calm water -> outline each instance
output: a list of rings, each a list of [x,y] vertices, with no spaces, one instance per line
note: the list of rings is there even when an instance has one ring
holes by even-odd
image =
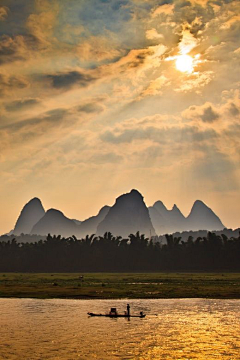
[[[119,311],[125,311],[127,300],[44,300],[22,299],[0,299],[0,359],[22,360],[51,359],[71,360],[78,359],[139,359],[143,360],[166,359],[205,359],[209,360],[218,359],[228,359],[235,360],[240,359],[240,300],[204,300],[200,299],[162,300],[129,300],[132,313],[142,310],[148,315],[145,319],[131,319],[89,318],[86,312],[105,312],[112,306],[116,306]]]

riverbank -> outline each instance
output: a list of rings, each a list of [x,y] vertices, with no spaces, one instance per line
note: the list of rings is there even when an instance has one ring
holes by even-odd
[[[69,273],[56,273],[52,274],[44,273],[0,273],[0,297],[29,298],[54,298],[97,299],[150,298],[160,299],[163,298],[201,298],[240,299],[240,273],[139,273],[89,273],[85,274]]]

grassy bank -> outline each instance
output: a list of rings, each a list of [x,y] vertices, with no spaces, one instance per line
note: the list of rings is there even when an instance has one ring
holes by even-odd
[[[0,297],[14,297],[19,298],[23,297],[40,298],[65,298],[88,299],[133,298],[225,298],[229,299],[240,298],[240,273],[142,273],[138,274],[126,273],[90,273],[86,274],[66,273],[60,274],[30,273],[0,273]]]

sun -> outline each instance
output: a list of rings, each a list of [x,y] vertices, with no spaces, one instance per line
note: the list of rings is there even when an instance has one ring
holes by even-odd
[[[178,55],[176,59],[176,66],[177,70],[182,71],[180,72],[192,73],[194,69],[193,64],[193,58],[191,56],[187,55]]]

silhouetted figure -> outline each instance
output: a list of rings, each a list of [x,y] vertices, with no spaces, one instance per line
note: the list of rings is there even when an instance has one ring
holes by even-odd
[[[130,306],[131,305],[127,304],[127,316],[130,316]]]
[[[110,312],[109,313],[110,316],[117,316],[117,309],[115,308],[111,308]]]

